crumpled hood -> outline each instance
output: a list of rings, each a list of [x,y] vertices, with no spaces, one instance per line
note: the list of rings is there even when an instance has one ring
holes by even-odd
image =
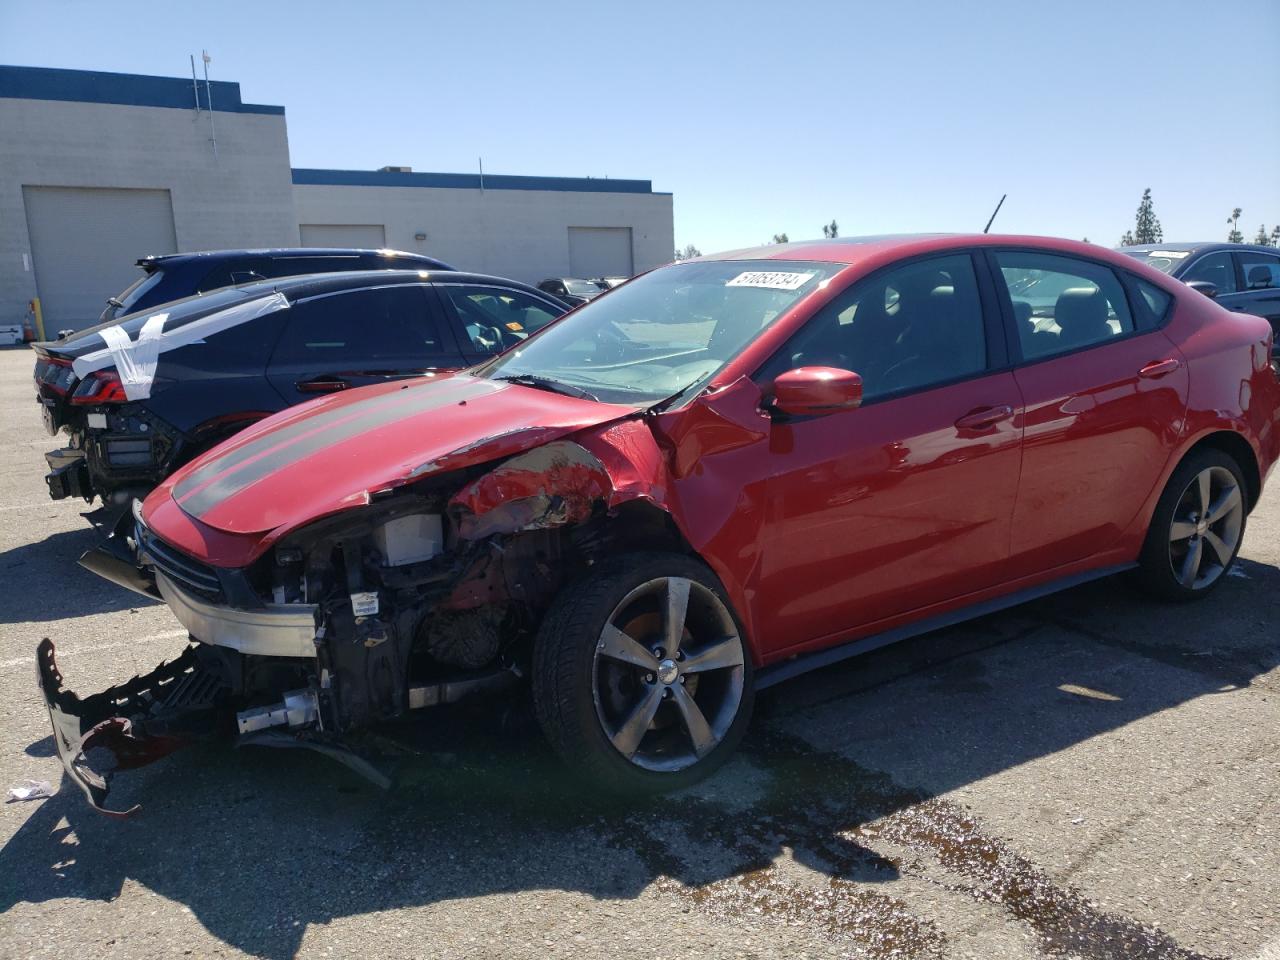
[[[428,475],[508,456],[580,430],[629,415],[634,408],[578,399],[518,385],[461,375],[392,382],[332,395],[283,412],[252,426],[170,476],[148,499],[143,517],[151,524],[158,507],[170,500],[199,524],[232,534],[290,530],[323,516],[366,503],[369,495]]]

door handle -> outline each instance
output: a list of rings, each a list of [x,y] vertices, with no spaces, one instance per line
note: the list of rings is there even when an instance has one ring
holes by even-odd
[[[331,377],[326,378],[322,377],[310,380],[295,382],[295,388],[301,393],[324,393],[335,392],[347,389],[350,385],[347,380]]]
[[[1138,371],[1138,376],[1147,379],[1158,379],[1177,371],[1181,366],[1181,362],[1175,358],[1169,358],[1149,363]]]
[[[979,408],[958,419],[954,425],[960,430],[984,430],[994,427],[999,423],[1012,417],[1014,413],[1013,407],[1009,405],[999,405]]]

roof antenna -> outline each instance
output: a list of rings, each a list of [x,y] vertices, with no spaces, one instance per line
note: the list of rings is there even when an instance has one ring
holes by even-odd
[[[983,234],[987,234],[994,220],[1007,196],[1007,194],[1002,194],[1002,196],[986,225],[983,230]]]
[[[197,80],[196,69],[194,59],[193,53],[190,57],[195,112],[198,117],[201,111],[199,90]]]
[[[216,163],[218,159],[218,150],[211,94],[211,85],[209,77],[209,64],[212,59],[206,50],[202,50],[202,59],[204,66],[204,79],[206,90],[206,100],[210,115],[210,134],[209,141],[212,147],[213,157]]]

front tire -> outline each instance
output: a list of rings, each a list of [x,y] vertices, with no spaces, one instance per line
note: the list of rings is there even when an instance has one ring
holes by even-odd
[[[700,562],[679,554],[643,553],[612,558],[593,567],[587,577],[562,591],[541,625],[534,647],[533,702],[540,724],[551,745],[566,762],[600,785],[626,793],[657,793],[688,785],[710,774],[729,757],[745,732],[753,705],[752,666],[740,626],[714,574]]]
[[[1246,487],[1242,471],[1234,459],[1220,450],[1208,448],[1192,452],[1174,471],[1155,510],[1139,562],[1139,578],[1146,589],[1162,599],[1187,602],[1207,595],[1220,584],[1238,553],[1243,540],[1246,518]]]

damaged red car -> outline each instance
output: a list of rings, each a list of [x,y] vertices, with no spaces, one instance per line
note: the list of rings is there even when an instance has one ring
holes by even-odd
[[[193,461],[157,487],[110,544],[84,562],[123,585],[162,597],[195,642],[157,672],[83,700],[65,688],[48,641],[39,650],[40,676],[66,771],[98,807],[108,782],[83,756],[103,746],[121,769],[148,761],[193,738],[225,731],[243,740],[309,746],[367,768],[359,731],[417,710],[475,695],[507,700],[527,683],[544,734],[569,764],[607,786],[637,793],[685,785],[723,763],[745,731],[755,691],[812,667],[1098,577],[1132,569],[1147,588],[1174,601],[1202,597],[1222,582],[1280,449],[1280,388],[1266,320],[1233,313],[1129,257],[1077,242],[1013,236],[918,236],[819,241],[741,251],[662,267],[598,298],[494,360],[459,374],[378,385],[327,396],[268,418]]]

